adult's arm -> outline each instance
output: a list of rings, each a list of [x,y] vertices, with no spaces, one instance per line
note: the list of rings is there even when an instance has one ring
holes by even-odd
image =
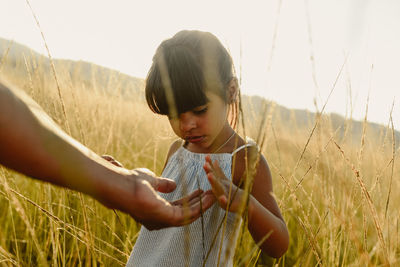
[[[149,229],[157,229],[165,227],[182,225],[191,222],[201,215],[201,207],[204,211],[213,204],[213,196],[208,192],[195,191],[188,197],[188,205],[184,204],[181,199],[171,204],[158,196],[154,189],[163,192],[169,192],[175,189],[175,183],[167,179],[156,177],[151,173],[138,170],[128,170],[112,165],[68,135],[60,129],[35,101],[30,98],[22,91],[0,80],[0,164],[34,178],[74,190],[80,191],[95,198],[108,207],[118,209],[129,214],[135,219]],[[201,205],[199,199],[203,199]]]

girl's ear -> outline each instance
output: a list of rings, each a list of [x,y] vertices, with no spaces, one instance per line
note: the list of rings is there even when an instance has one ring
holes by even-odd
[[[239,88],[238,81],[236,77],[233,77],[229,83],[228,86],[228,95],[227,97],[228,103],[232,103],[236,102],[238,96]]]

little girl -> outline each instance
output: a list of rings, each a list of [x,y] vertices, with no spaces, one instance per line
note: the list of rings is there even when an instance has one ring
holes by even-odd
[[[271,175],[265,158],[259,154],[258,148],[254,142],[247,142],[238,135],[231,126],[237,116],[238,82],[234,75],[232,60],[229,54],[216,37],[210,33],[197,31],[181,31],[171,38],[162,42],[153,58],[153,63],[148,73],[145,90],[147,103],[152,111],[159,114],[167,115],[172,129],[180,139],[172,144],[169,150],[162,176],[173,179],[178,186],[173,193],[159,195],[168,200],[177,199],[199,188],[205,191],[211,189],[219,203],[205,212],[202,217],[185,227],[177,227],[154,231],[150,231],[142,227],[128,262],[126,266],[232,266],[235,246],[242,218],[238,213],[244,200],[247,204],[245,211],[248,219],[248,228],[254,240],[264,252],[273,257],[280,257],[287,249],[289,240],[287,228],[272,193],[272,184]],[[254,177],[248,199],[243,186],[249,177]],[[251,171],[249,166],[254,166],[253,176],[247,175]]]

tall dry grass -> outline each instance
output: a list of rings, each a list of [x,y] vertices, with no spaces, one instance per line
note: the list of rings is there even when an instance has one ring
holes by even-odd
[[[268,103],[263,110],[249,104],[244,106],[241,132],[258,141],[269,163],[274,181],[274,193],[290,231],[290,248],[282,259],[274,260],[261,254],[247,232],[240,237],[235,253],[235,264],[250,266],[261,264],[280,266],[392,266],[400,264],[399,212],[397,208],[400,203],[400,184],[399,147],[394,141],[393,124],[392,120],[380,135],[372,135],[365,120],[361,140],[355,140],[351,134],[352,123],[349,119],[342,129],[333,128],[329,116],[319,115],[308,125],[297,123],[295,115],[288,121],[282,119],[272,103]],[[22,177],[16,173],[0,167],[0,264],[6,266],[59,266],[91,265],[113,266],[124,265],[135,242],[139,227],[129,216],[107,209],[92,199],[80,194]],[[85,82],[68,68],[54,69],[55,75],[49,75],[42,62],[37,62],[27,55],[25,59],[12,68],[7,67],[7,60],[3,57],[0,75],[26,91],[61,127],[75,138],[99,154],[111,154],[128,168],[147,167],[160,174],[170,141],[175,138],[166,120],[151,113],[145,104],[142,93],[127,94],[131,90],[120,83],[119,77],[110,77],[107,84],[98,84],[96,74],[92,74],[91,82]]]

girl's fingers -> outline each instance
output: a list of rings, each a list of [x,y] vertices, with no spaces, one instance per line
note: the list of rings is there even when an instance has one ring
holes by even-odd
[[[209,154],[205,158],[206,162],[205,166],[208,162],[209,166],[208,168],[210,169],[209,172],[214,172],[214,175],[217,179],[228,180],[219,165],[219,163],[216,159],[213,163]]]
[[[230,190],[231,182],[225,175],[219,165],[218,161],[216,161],[212,162],[210,157],[206,155],[206,163],[204,164],[204,168],[207,174],[207,176],[212,188],[212,191],[216,197],[221,207],[225,208],[226,207],[228,203],[228,199],[227,192]]]
[[[225,194],[223,185],[221,182],[222,179],[217,176],[219,176],[223,175],[222,171],[219,166],[217,161],[216,163],[216,167],[214,167],[210,157],[208,154],[205,159],[206,161],[203,167],[206,172],[207,176],[208,179],[211,185],[213,193],[218,197]]]
[[[213,170],[217,176],[218,179],[227,180],[228,180],[222,170],[219,165],[219,163],[216,159],[213,164],[210,166],[214,169]]]
[[[207,177],[211,185],[212,189],[212,190],[217,197],[224,195],[224,190],[222,185],[219,181],[215,176],[213,172],[209,172],[208,174],[207,172]]]

